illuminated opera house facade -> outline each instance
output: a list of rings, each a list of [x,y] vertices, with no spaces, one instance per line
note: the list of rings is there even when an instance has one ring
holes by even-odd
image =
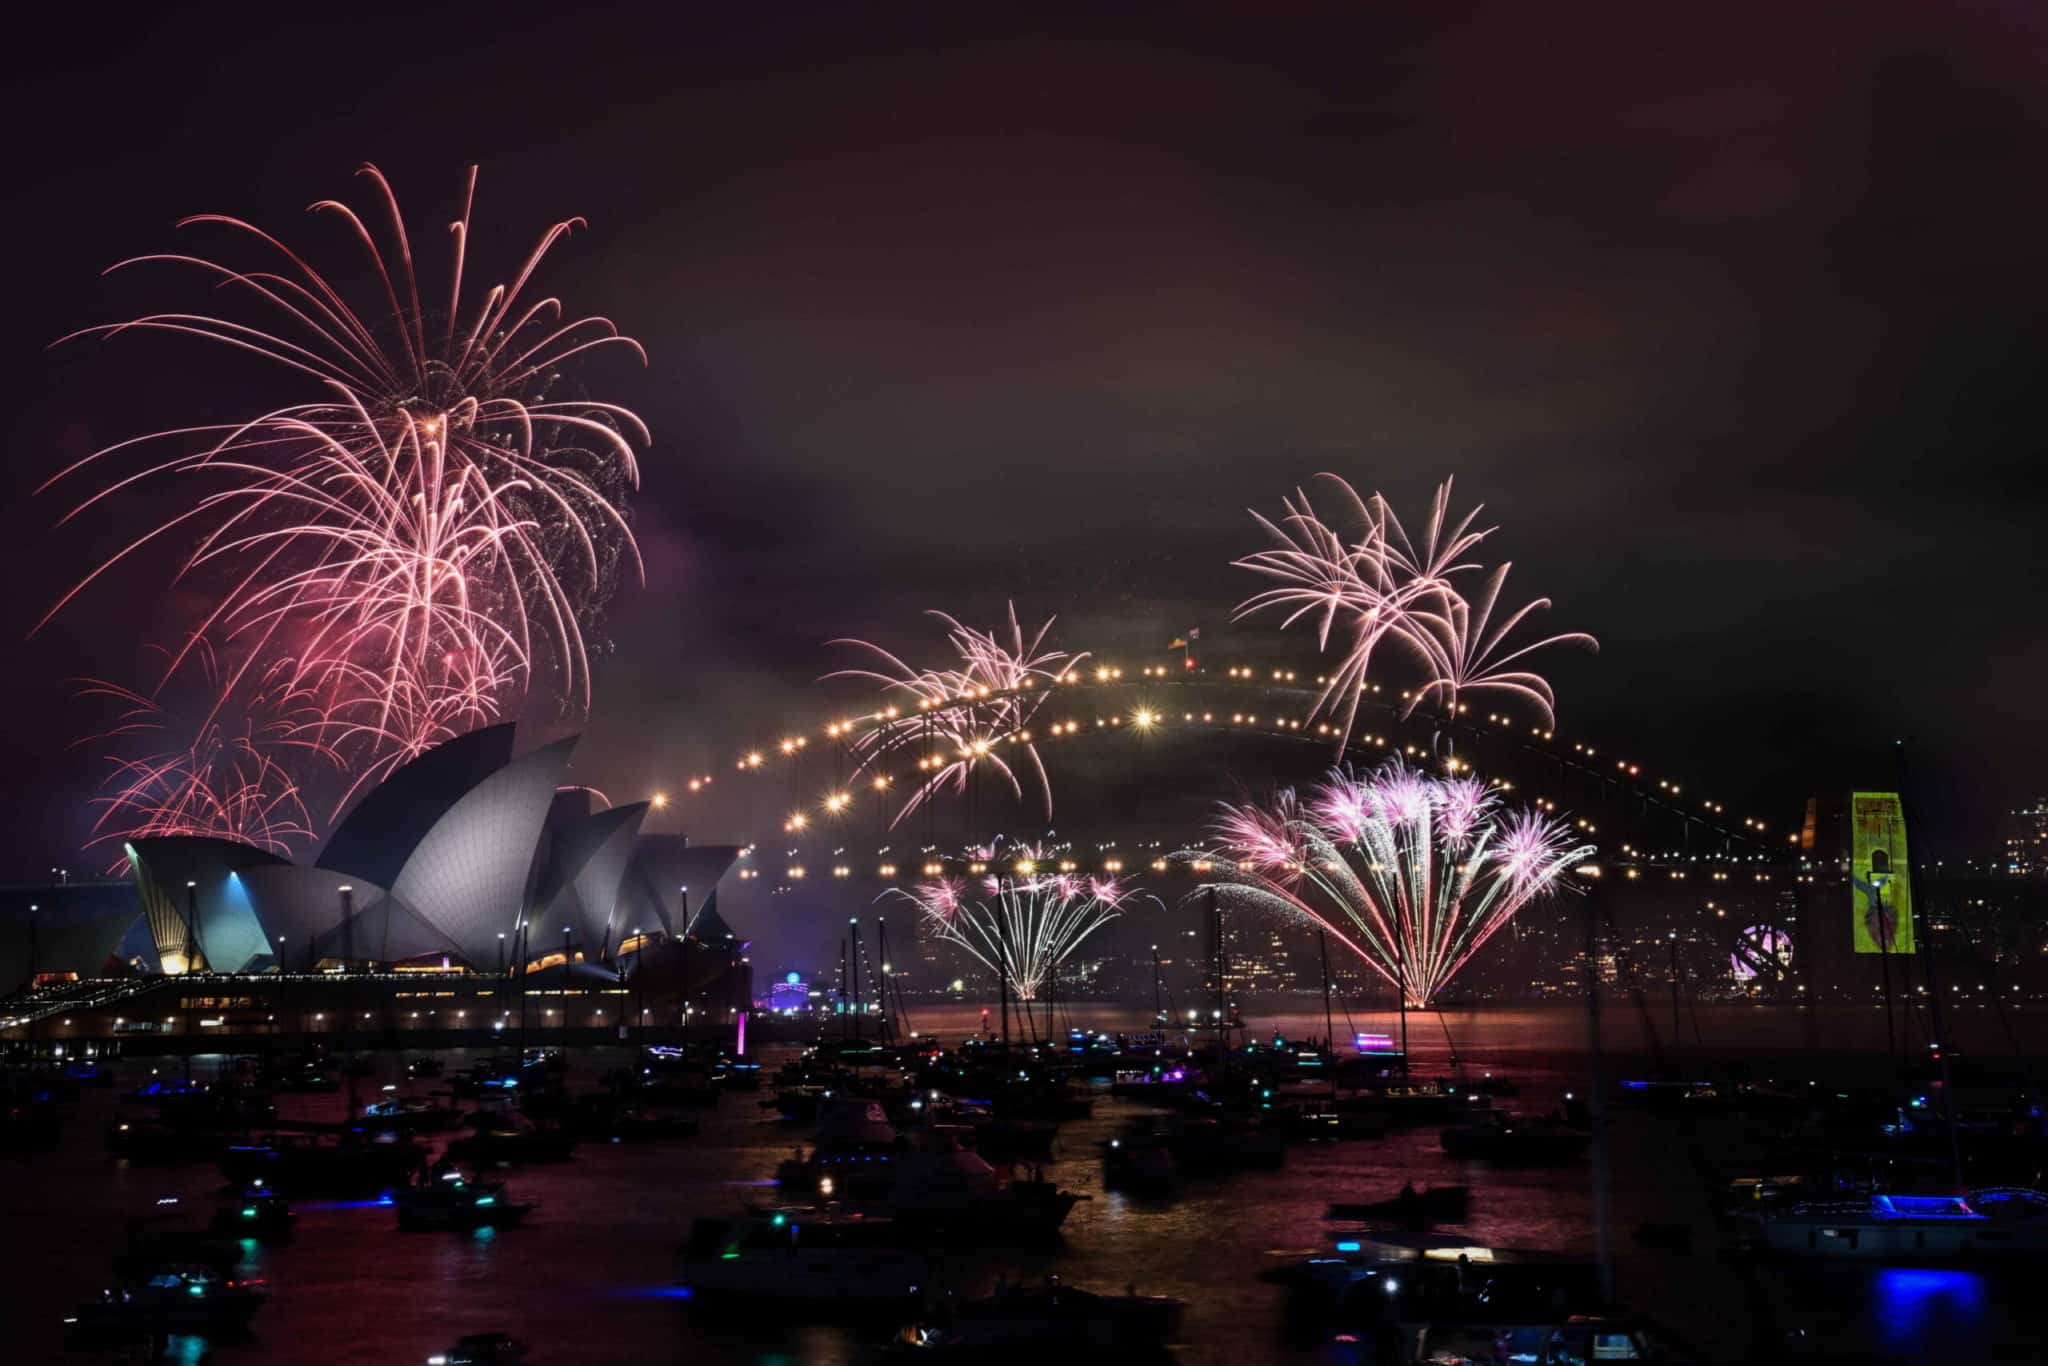
[[[678,953],[690,977],[722,977],[720,997],[746,1001],[744,948],[716,913],[716,887],[740,853],[734,846],[691,846],[684,836],[643,831],[649,804],[599,807],[590,789],[565,785],[574,736],[515,754],[513,724],[472,730],[425,752],[395,771],[354,805],[309,865],[227,839],[180,836],[136,838],[127,847],[133,883],[11,889],[0,911],[0,993],[32,978],[47,984],[120,972],[303,975],[354,971],[500,974],[526,963],[530,973],[588,984],[619,983],[638,973],[675,978]],[[40,893],[33,912],[24,897]]]

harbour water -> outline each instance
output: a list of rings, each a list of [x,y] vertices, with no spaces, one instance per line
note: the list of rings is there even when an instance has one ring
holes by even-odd
[[[743,1094],[704,1113],[700,1137],[672,1142],[581,1145],[573,1162],[504,1172],[516,1195],[540,1204],[527,1226],[497,1234],[397,1233],[392,1209],[370,1202],[300,1202],[296,1237],[279,1248],[252,1248],[242,1274],[264,1277],[271,1299],[245,1340],[177,1344],[185,1359],[221,1362],[421,1363],[465,1332],[504,1331],[529,1343],[535,1362],[839,1363],[872,1360],[883,1333],[779,1315],[718,1315],[679,1295],[672,1258],[691,1218],[768,1196],[775,1163],[811,1136]],[[1475,1192],[1464,1232],[1474,1244],[1589,1252],[1593,1243],[1586,1167],[1498,1169],[1446,1158],[1431,1127],[1369,1141],[1294,1145],[1283,1168],[1190,1182],[1171,1201],[1146,1201],[1103,1190],[1096,1149],[1137,1107],[1103,1095],[1090,1119],[1066,1123],[1046,1175],[1089,1196],[1049,1248],[953,1248],[935,1259],[942,1290],[973,1297],[997,1279],[1056,1274],[1075,1285],[1178,1296],[1189,1304],[1177,1362],[1344,1362],[1346,1350],[1290,1323],[1285,1292],[1258,1279],[1260,1269],[1330,1246],[1323,1210],[1331,1199],[1381,1199],[1403,1185],[1464,1183]],[[2016,1277],[1974,1270],[1756,1266],[1720,1256],[1709,1222],[1708,1198],[1684,1139],[1667,1120],[1623,1110],[1614,1117],[1614,1202],[1619,1290],[1628,1305],[1668,1324],[1708,1360],[2034,1361],[2048,1328],[2048,1307]],[[6,1159],[0,1214],[12,1252],[0,1292],[14,1362],[65,1360],[60,1319],[104,1280],[127,1221],[176,1196],[203,1219],[221,1183],[211,1164],[137,1165],[107,1157],[101,1137],[120,1087],[87,1091],[57,1152]],[[1585,1019],[1578,1010],[1502,1010],[1410,1020],[1416,1070],[1429,1075],[1506,1075],[1523,1088],[1514,1109],[1546,1110],[1584,1080]],[[1752,1057],[1761,1074],[1814,1070],[1815,1048],[1862,1049],[1861,1066],[1883,1065],[1883,1023],[1857,1015],[1726,1008],[1700,1011],[1683,1036],[1697,1057]],[[1637,1063],[1643,1022],[1619,1012],[1607,1032],[1618,1075]],[[919,1011],[915,1027],[953,1041],[979,1024],[976,1008]],[[1650,1248],[1628,1236],[1643,1220],[1696,1226],[1691,1249]],[[574,1052],[571,1079],[587,1084],[626,1055],[615,1048]],[[1255,1035],[1322,1033],[1319,1013],[1251,1020]],[[338,1119],[340,1096],[281,1096],[285,1115]],[[1075,1009],[1082,1027],[1141,1028],[1149,1012]],[[1957,1030],[1988,1053],[2000,1048],[1992,1020],[1962,1019]],[[132,1060],[119,1064],[124,1084],[183,1064]],[[396,1078],[404,1055],[383,1054],[363,1095]],[[772,1067],[795,1046],[766,1045],[758,1053]],[[451,1069],[477,1056],[447,1053]],[[1355,1026],[1386,1030],[1385,1016]]]

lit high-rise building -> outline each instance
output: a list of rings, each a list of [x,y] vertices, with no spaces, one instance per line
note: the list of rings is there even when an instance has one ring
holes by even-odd
[[[2021,877],[2048,877],[2048,797],[2036,799],[2007,811],[2001,823],[1999,854],[2001,870],[2007,875]]]

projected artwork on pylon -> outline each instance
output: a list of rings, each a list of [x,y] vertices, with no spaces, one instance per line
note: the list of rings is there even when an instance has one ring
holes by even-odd
[[[1851,797],[1852,849],[1850,876],[1854,917],[1853,942],[1856,953],[1912,953],[1915,948],[1905,822],[1898,793],[1856,792]]]

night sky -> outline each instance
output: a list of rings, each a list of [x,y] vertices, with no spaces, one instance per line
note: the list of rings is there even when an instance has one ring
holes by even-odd
[[[1059,615],[1058,642],[1142,664],[1191,624],[1213,645],[1307,661],[1310,642],[1227,622],[1252,580],[1226,562],[1260,544],[1246,511],[1329,469],[1415,513],[1445,474],[1486,511],[1522,591],[1555,597],[1554,623],[1600,636],[1598,656],[1555,655],[1560,725],[1784,823],[1805,794],[1888,780],[1887,741],[1915,737],[1942,853],[1985,852],[1999,805],[2044,789],[2040,376],[2048,346],[2048,13],[2031,4],[1780,4],[1535,6],[1212,7],[1113,19],[982,7],[720,7],[472,6],[435,18],[365,7],[115,18],[96,6],[49,7],[13,34],[4,101],[8,165],[6,632],[2,881],[76,861],[104,746],[67,747],[104,717],[68,695],[73,675],[140,676],[140,642],[172,636],[183,604],[142,566],[26,642],[35,617],[133,523],[111,517],[53,533],[62,504],[27,492],[60,464],[123,436],[274,401],[273,379],[222,351],[135,340],[44,348],[70,329],[132,313],[148,296],[97,273],[120,256],[181,245],[173,220],[199,210],[239,213],[339,262],[348,244],[301,211],[315,198],[361,196],[358,162],[384,167],[417,225],[454,218],[464,166],[481,162],[476,255],[496,279],[548,221],[587,216],[542,283],[646,342],[652,366],[600,359],[579,372],[590,392],[637,408],[655,433],[634,518],[651,577],[613,602],[578,776],[623,797],[669,787],[824,709],[828,637],[857,634],[910,650],[937,637],[917,613]]]

